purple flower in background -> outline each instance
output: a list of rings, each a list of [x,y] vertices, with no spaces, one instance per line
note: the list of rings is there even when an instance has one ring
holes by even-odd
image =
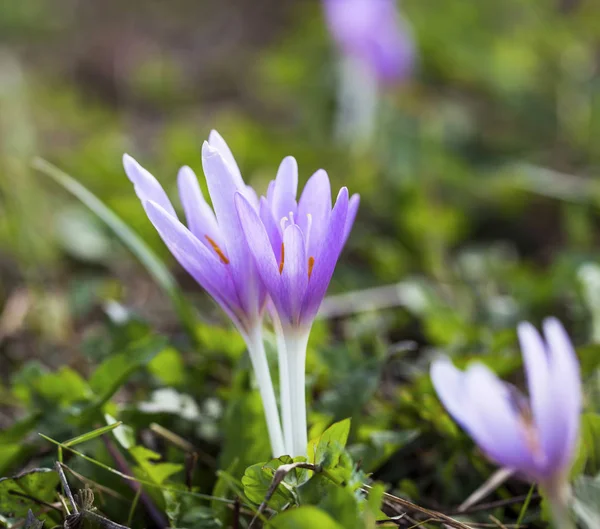
[[[202,162],[214,211],[205,200],[195,174],[189,167],[183,167],[178,173],[178,189],[187,222],[187,228],[179,219],[167,195],[156,179],[130,156],[124,155],[123,161],[125,170],[150,220],[173,255],[186,270],[218,303],[232,320],[246,341],[263,400],[274,456],[284,455],[282,431],[262,339],[262,326],[266,297],[266,291],[255,266],[243,233],[234,202],[236,194],[244,197],[250,208],[258,210],[257,194],[244,183],[240,171],[228,146],[216,131],[212,131],[202,150]]]
[[[326,19],[331,33],[344,55],[354,58],[364,64],[381,83],[393,83],[405,79],[410,73],[414,60],[414,47],[408,27],[398,11],[395,0],[323,0]]]
[[[581,405],[581,384],[578,360],[569,338],[560,322],[552,317],[544,322],[544,340],[530,323],[521,323],[518,328],[529,392],[528,400],[512,386],[499,380],[488,368],[480,364],[474,364],[464,372],[459,370],[446,358],[435,361],[431,369],[431,377],[438,396],[450,414],[469,434],[486,454],[498,464],[518,472],[539,484],[555,502],[562,496],[578,439]]]
[[[345,187],[341,189],[333,207],[331,203],[331,190],[327,173],[320,169],[308,181],[300,198],[297,202],[298,168],[294,158],[288,157],[281,162],[276,178],[269,186],[267,196],[261,198],[258,210],[243,193],[236,193],[236,204],[242,226],[250,249],[274,307],[272,313],[278,335],[284,433],[288,453],[294,456],[305,455],[307,442],[304,374],[306,349],[311,326],[326,292],[340,254],[354,222],[359,203],[359,195],[350,197]]]

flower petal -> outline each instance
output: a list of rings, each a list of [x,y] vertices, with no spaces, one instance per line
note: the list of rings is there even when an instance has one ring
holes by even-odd
[[[178,176],[178,186],[180,199],[186,216],[188,227],[193,234],[204,244],[208,247],[212,248],[207,236],[220,246],[225,247],[216,218],[213,211],[204,198],[196,176],[191,168],[185,166],[180,169]]]
[[[552,402],[555,389],[551,385],[550,375],[549,356],[542,338],[536,329],[529,322],[521,322],[518,327],[518,333],[529,391],[530,403],[532,413],[546,461],[550,453],[554,451],[552,445],[557,433],[562,439],[562,434],[555,431],[556,420],[554,416],[555,410]]]
[[[467,390],[467,398],[471,405],[471,409],[466,420],[466,429],[488,456],[504,467],[516,469],[530,476],[537,476],[537,466],[534,462],[531,448],[526,443],[524,427],[521,423],[519,413],[512,404],[512,397],[507,385],[497,378],[495,374],[482,364],[474,364],[469,367],[465,374],[465,383]]]
[[[159,205],[168,213],[177,219],[176,213],[169,199],[161,185],[152,174],[145,169],[132,157],[127,154],[123,154],[123,166],[128,177],[134,185],[135,192],[142,203],[149,200],[154,202]]]
[[[543,327],[550,356],[550,369],[548,390],[553,393],[554,435],[548,442],[553,443],[552,451],[547,457],[562,469],[572,461],[579,433],[582,396],[579,361],[567,333],[559,321],[554,318],[549,318],[544,321]]]
[[[291,325],[297,326],[299,321],[301,305],[305,295],[308,282],[308,268],[304,237],[300,228],[296,225],[289,225],[284,232],[283,241],[284,253],[283,266],[281,270],[283,294],[288,312],[292,317]]]
[[[262,197],[260,201],[259,212],[260,218],[266,230],[270,240],[273,252],[276,257],[277,262],[281,262],[281,246],[283,241],[279,225],[275,221],[271,209],[265,197]]]
[[[245,188],[245,192],[243,192],[244,195],[253,207],[254,207],[258,212],[260,203],[258,195],[252,186],[246,184]]]
[[[225,265],[219,261],[209,249],[201,243],[197,239],[188,229],[159,205],[151,201],[146,201],[144,205],[149,218],[159,233],[161,237],[173,255],[187,272],[219,303],[235,323],[239,325],[239,320],[236,314],[239,310],[240,304],[233,283]]]
[[[312,322],[324,297],[332,276],[344,243],[343,236],[348,207],[348,190],[344,186],[339,193],[328,224],[327,229],[314,263],[308,286],[301,317],[305,323]]]
[[[283,310],[281,295],[281,277],[279,271],[279,266],[275,257],[266,229],[258,215],[252,206],[244,196],[238,192],[235,196],[235,202],[240,221],[247,243],[249,249],[253,257],[259,274],[267,290],[278,310]]]
[[[465,429],[468,421],[464,418],[469,416],[469,404],[466,400],[465,376],[462,370],[457,369],[448,357],[441,357],[433,362],[430,369],[430,375],[435,390],[440,400],[450,415]]]
[[[220,230],[225,243],[226,253],[231,265],[230,271],[243,307],[246,313],[253,316],[260,311],[264,296],[256,282],[255,270],[251,260],[248,248],[236,209],[234,199],[237,192],[244,192],[246,187],[238,188],[230,166],[224,159],[220,153],[205,142],[202,151],[202,160],[209,191]]]
[[[242,187],[245,185],[238,165],[228,145],[221,135],[215,130],[211,130],[208,141],[209,145],[218,151],[230,168],[232,174],[237,187]]]
[[[266,196],[267,203],[268,203],[271,208],[273,203],[273,198],[275,186],[275,180],[271,180],[268,185]]]
[[[298,217],[297,221],[305,235],[307,246],[307,255],[316,257],[328,229],[331,212],[331,189],[329,179],[327,174],[324,170],[320,169],[311,176],[304,187],[298,206]],[[312,218],[309,231],[307,217],[310,213]]]
[[[272,198],[272,208],[275,219],[278,223],[284,217],[289,217],[290,212],[296,215],[297,206],[296,203],[296,196],[298,184],[298,166],[296,161],[293,157],[289,156],[284,158],[279,167],[275,181]]]
[[[357,214],[360,201],[360,197],[358,194],[354,194],[350,199],[348,206],[348,210],[344,232],[344,245],[347,240],[349,236],[351,231]]]

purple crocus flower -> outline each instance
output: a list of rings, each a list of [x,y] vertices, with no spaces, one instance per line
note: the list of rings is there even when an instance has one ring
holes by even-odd
[[[512,386],[499,380],[489,369],[481,364],[473,364],[464,372],[457,370],[448,358],[436,360],[430,369],[433,385],[440,399],[450,414],[469,434],[486,454],[499,465],[513,470],[538,483],[551,499],[562,498],[569,469],[572,463],[578,437],[582,399],[579,366],[575,352],[567,334],[558,319],[550,318],[544,321],[544,339],[530,323],[521,323],[518,328],[529,392],[528,400]]]
[[[406,24],[399,14],[395,0],[324,0],[325,17],[331,33],[344,54],[363,63],[380,82],[389,83],[403,80],[411,71],[414,59],[414,47]]]
[[[341,189],[332,209],[330,183],[326,172],[320,169],[307,182],[300,198],[297,202],[298,168],[294,158],[286,157],[281,164],[275,180],[269,185],[267,196],[261,198],[258,211],[242,192],[236,194],[236,205],[244,232],[261,277],[266,287],[274,308],[272,313],[278,338],[281,396],[285,443],[292,456],[305,455],[307,442],[304,371],[307,342],[312,324],[326,292],[340,254],[354,222],[359,203],[359,195],[350,197],[345,187]]]
[[[189,167],[183,167],[178,173],[178,189],[187,222],[187,228],[178,218],[176,212],[162,187],[154,177],[130,156],[124,155],[123,161],[125,170],[150,220],[173,255],[192,277],[212,296],[228,315],[246,341],[263,400],[272,448],[275,456],[284,454],[283,438],[278,411],[262,339],[262,325],[267,293],[252,259],[236,210],[234,200],[236,194],[243,196],[251,208],[258,209],[258,199],[253,190],[244,183],[238,166],[227,144],[216,131],[212,131],[202,150],[202,162],[214,211],[205,200],[195,174]]]

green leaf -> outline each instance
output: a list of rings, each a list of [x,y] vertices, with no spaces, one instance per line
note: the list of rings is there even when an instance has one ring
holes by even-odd
[[[180,494],[175,490],[163,490],[163,494],[165,502],[165,511],[170,521],[171,527],[191,527],[195,529],[218,529],[224,526],[211,508],[201,504],[199,499],[185,494]]]
[[[597,529],[600,525],[600,477],[592,478],[586,476],[582,476],[575,482],[574,489],[574,495],[575,499],[573,507],[576,514],[580,521],[589,529]]]
[[[231,479],[229,475],[233,474],[238,464],[238,460],[234,460],[226,470],[226,471],[217,471],[217,481],[216,481],[212,491],[212,496],[219,498],[227,498],[231,497],[232,488],[230,484]],[[227,522],[231,516],[231,511],[225,503],[215,500],[211,500],[211,508],[219,519]]]
[[[271,486],[276,471],[280,466],[290,464],[296,462],[303,462],[306,458],[300,457],[293,459],[289,456],[283,456],[265,463],[258,463],[247,468],[242,478],[242,482],[244,489],[244,493],[249,500],[257,504],[262,503],[265,499],[267,493]],[[303,469],[295,469],[287,475],[282,482],[278,485],[268,504],[272,509],[278,510],[287,504],[295,502],[294,496],[291,489],[306,480],[307,471]]]
[[[301,503],[305,505],[312,505],[321,509],[338,522],[346,529],[364,529],[364,525],[360,518],[358,501],[351,489],[334,483],[322,474],[315,474],[308,482],[299,488],[299,495]]]
[[[16,466],[16,462],[19,462],[19,457],[23,448],[23,444],[0,444],[0,473],[3,473],[5,469]]]
[[[118,216],[91,192],[75,179],[44,159],[34,158],[33,167],[42,173],[51,178],[62,187],[77,198],[106,224],[129,250],[134,254],[154,279],[165,291],[169,296],[184,325],[192,338],[196,340],[191,308],[181,293],[174,278],[165,265],[143,240]]]
[[[195,529],[219,529],[225,526],[216,517],[214,512],[209,507],[198,505],[196,505],[183,513],[181,517],[181,527],[192,527]]]
[[[394,431],[378,429],[373,426],[362,426],[357,433],[357,437],[362,438],[367,437],[369,443],[352,444],[348,451],[352,456],[355,461],[361,461],[361,467],[368,471],[381,467],[386,461],[402,447],[412,442],[420,435],[419,431],[415,429]]]
[[[165,512],[169,520],[171,527],[179,527],[179,520],[181,513],[181,503],[179,495],[176,494],[176,492],[164,490],[163,495],[165,502]]]
[[[60,406],[67,406],[77,401],[87,400],[92,397],[91,391],[86,381],[75,371],[68,367],[62,367],[58,371],[45,374],[33,382],[34,389],[45,399]]]
[[[317,465],[321,465],[325,468],[332,468],[336,466],[345,448],[349,435],[351,423],[351,419],[345,419],[332,425],[319,437],[310,441],[308,445],[308,453],[310,462]]]
[[[246,345],[240,334],[234,329],[230,327],[222,327],[213,325],[199,324],[196,327],[196,333],[202,348],[217,352],[221,355],[225,355],[234,360],[239,359],[246,350]]]
[[[165,339],[154,336],[149,336],[137,342],[131,349],[126,352],[114,355],[101,363],[91,376],[89,383],[94,392],[98,395],[98,399],[95,405],[100,406],[107,402],[114,394],[133,373],[151,361],[154,357],[165,345]]]
[[[185,367],[180,353],[175,349],[171,347],[166,347],[155,356],[148,364],[148,370],[165,385],[172,386],[177,386],[182,384],[185,379]]]
[[[325,512],[313,506],[305,506],[298,508],[289,510],[276,516],[273,520],[269,522],[268,527],[272,529],[344,529],[343,525],[339,524]]]
[[[600,414],[589,412],[582,414],[580,439],[578,449],[571,472],[571,476],[575,477],[581,473],[587,467],[591,468],[592,472],[596,472],[600,467]]]
[[[370,487],[366,503],[366,520],[368,525],[374,527],[376,526],[375,520],[387,519],[387,516],[381,511],[385,490],[385,485],[382,483],[375,483]]]
[[[59,482],[59,478],[57,474],[54,470],[46,468],[38,468],[17,475],[9,478],[4,478],[0,479],[0,514],[13,516],[19,518],[25,518],[29,509],[36,509],[40,506],[34,501],[20,495],[24,494],[30,496],[38,500],[48,502],[54,501],[57,486]]]
[[[183,470],[183,465],[170,463],[159,463],[155,461],[160,460],[161,455],[153,451],[142,446],[134,446],[129,451],[140,467],[150,480],[159,485],[163,484],[170,476]]]

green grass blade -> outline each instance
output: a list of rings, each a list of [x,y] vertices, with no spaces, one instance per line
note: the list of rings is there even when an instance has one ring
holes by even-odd
[[[517,529],[518,528],[521,527],[522,521],[525,515],[530,503],[533,493],[535,489],[535,484],[532,484],[530,488],[527,496],[519,514],[519,516],[515,525]]]
[[[74,178],[44,159],[37,157],[32,162],[33,168],[52,179],[64,189],[77,198],[106,224],[129,250],[135,255],[151,276],[169,296],[183,324],[193,340],[196,341],[196,336],[191,308],[181,293],[174,278],[166,266],[150,248],[128,225],[96,196]]]
[[[93,439],[113,430],[114,429],[123,424],[122,421],[117,421],[117,422],[94,430],[73,438],[62,443],[66,447],[73,446]]]
[[[95,465],[126,480],[136,482],[142,485],[165,491],[172,492],[176,494],[194,497],[204,500],[216,501],[228,504],[236,504],[235,500],[228,499],[179,488],[178,486],[172,487],[163,485],[159,485],[151,481],[142,479],[126,474],[115,469],[77,450],[51,438],[41,433],[37,433],[41,438],[56,446],[61,447],[90,463]],[[245,508],[252,509],[252,506],[243,504]]]

